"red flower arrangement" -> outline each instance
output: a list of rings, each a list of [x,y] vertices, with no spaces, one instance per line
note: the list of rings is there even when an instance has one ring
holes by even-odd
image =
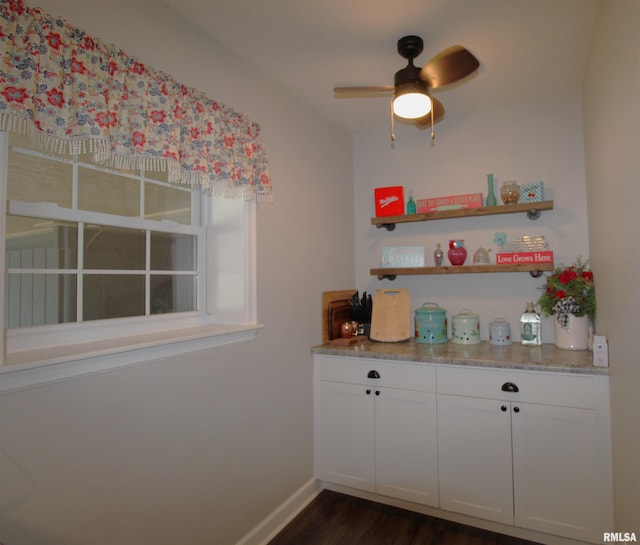
[[[588,262],[578,258],[574,264],[567,267],[560,265],[547,278],[545,285],[540,288],[544,292],[538,301],[539,310],[546,315],[552,315],[557,314],[560,321],[566,321],[570,314],[580,317],[585,315],[594,320],[596,307],[594,276],[589,267]]]

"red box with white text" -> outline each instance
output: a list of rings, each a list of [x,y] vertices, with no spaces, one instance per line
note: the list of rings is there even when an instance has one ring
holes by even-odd
[[[496,264],[499,265],[535,264],[553,264],[553,251],[546,251],[519,252],[497,253],[496,256]]]
[[[375,209],[376,217],[380,217],[404,215],[405,211],[404,198],[404,191],[402,186],[395,186],[391,187],[374,188],[375,202]]]

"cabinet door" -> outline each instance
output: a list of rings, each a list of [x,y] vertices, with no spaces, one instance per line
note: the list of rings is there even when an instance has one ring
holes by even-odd
[[[317,439],[319,445],[317,465],[319,478],[331,482],[371,492],[375,492],[374,437],[374,394],[372,388],[357,384],[349,384],[320,380],[317,391],[318,432]]]
[[[512,413],[515,513],[516,525],[527,528],[586,541],[598,541],[603,536],[598,526],[598,481],[599,469],[595,414],[595,410],[518,403],[519,412]]]
[[[513,524],[512,453],[511,449],[510,404],[496,400],[450,395],[438,395],[438,442],[439,464],[440,504],[443,509],[506,524]]]
[[[376,493],[437,507],[438,503],[436,394],[431,393],[390,388],[378,388],[373,392],[379,392],[375,397],[375,439]]]

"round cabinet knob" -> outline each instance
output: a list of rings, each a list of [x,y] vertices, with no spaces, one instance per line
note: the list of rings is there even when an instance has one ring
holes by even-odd
[[[501,406],[501,411],[504,412],[508,411],[507,410],[507,407],[504,405]]]
[[[371,390],[369,389],[367,389],[366,392],[367,395],[370,395],[371,394]]]
[[[513,410],[515,413],[519,413],[520,412],[520,408],[517,406],[513,408]]]
[[[376,390],[375,393],[376,396],[379,396],[381,392],[378,390]]]

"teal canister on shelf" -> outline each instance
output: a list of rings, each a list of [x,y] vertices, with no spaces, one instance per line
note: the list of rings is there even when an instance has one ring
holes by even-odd
[[[447,331],[447,319],[446,310],[440,307],[435,303],[425,303],[419,308],[415,310],[415,342],[427,344],[440,344],[448,342]]]
[[[487,182],[488,186],[487,195],[485,203],[486,206],[497,206],[497,200],[494,191],[494,174],[487,174]]]

